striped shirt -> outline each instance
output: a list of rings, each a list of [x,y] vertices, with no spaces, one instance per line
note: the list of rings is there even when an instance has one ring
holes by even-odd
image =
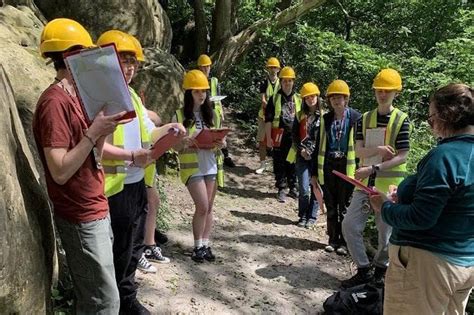
[[[410,124],[408,116],[404,121],[400,130],[396,138],[395,147],[396,151],[405,151],[410,149],[409,138],[409,134]],[[381,115],[377,112],[377,128],[386,128],[390,119],[391,113],[385,115]],[[356,140],[364,140],[362,128],[362,116],[358,121],[357,125]]]

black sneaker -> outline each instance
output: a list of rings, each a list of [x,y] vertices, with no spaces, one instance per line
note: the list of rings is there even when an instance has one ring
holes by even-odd
[[[155,230],[155,242],[158,244],[164,244],[168,242],[168,237],[163,233],[156,229]]]
[[[290,198],[297,199],[298,197],[298,192],[296,188],[290,188],[288,195]]]
[[[216,260],[216,258],[211,249],[212,248],[208,246],[203,248],[205,248],[205,250],[204,259],[208,261],[212,262]]]
[[[162,255],[161,248],[155,245],[150,245],[152,246],[145,246],[144,254],[147,260],[154,262],[161,263],[165,264],[170,262],[169,258]]]
[[[365,267],[363,268],[358,268],[357,272],[354,276],[349,279],[341,281],[341,287],[344,288],[350,288],[358,285],[365,284],[371,282],[371,281],[373,277],[370,267]]]
[[[137,299],[135,299],[131,302],[126,304],[121,304],[119,315],[127,315],[131,314],[136,315],[151,315],[150,311],[143,306]]]
[[[202,246],[198,248],[195,247],[192,254],[191,259],[195,261],[196,262],[200,262],[200,263],[204,262],[206,252],[206,248],[203,246]]]
[[[229,157],[225,157],[224,160],[224,165],[228,167],[234,167],[236,166],[232,159]]]
[[[286,194],[283,189],[280,189],[278,192],[277,196],[277,200],[282,203],[286,202]]]
[[[300,218],[297,224],[298,227],[305,227],[307,223],[306,219],[304,218]]]
[[[373,277],[371,283],[372,284],[377,287],[382,288],[384,287],[384,279],[387,268],[383,267],[380,267],[376,266],[374,272]]]

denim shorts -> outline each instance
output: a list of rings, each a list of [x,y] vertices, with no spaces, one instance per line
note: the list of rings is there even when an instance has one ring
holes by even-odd
[[[216,179],[216,174],[210,174],[208,175],[202,175],[192,176],[187,180],[186,185],[186,186],[190,184],[191,183],[202,180],[207,181],[215,181]]]

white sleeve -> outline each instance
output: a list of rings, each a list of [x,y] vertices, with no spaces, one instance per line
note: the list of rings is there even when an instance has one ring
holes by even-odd
[[[149,133],[151,133],[154,128],[156,127],[152,120],[149,118],[147,109],[142,105],[143,111],[143,117],[142,117],[146,128]]]

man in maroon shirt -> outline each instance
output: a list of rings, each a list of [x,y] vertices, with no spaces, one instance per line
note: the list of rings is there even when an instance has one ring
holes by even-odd
[[[49,22],[45,27],[41,36],[40,50],[43,57],[51,59],[54,63],[56,74],[55,82],[46,89],[39,99],[33,120],[33,130],[40,157],[44,167],[48,193],[53,205],[55,221],[72,277],[76,299],[76,314],[119,314],[119,295],[116,285],[112,249],[113,234],[111,230],[107,198],[104,194],[104,175],[100,165],[100,160],[105,136],[113,132],[124,112],[109,117],[100,112],[89,127],[74,90],[71,77],[64,64],[63,53],[87,47],[93,46],[90,35],[80,24],[72,20],[59,18]]]

